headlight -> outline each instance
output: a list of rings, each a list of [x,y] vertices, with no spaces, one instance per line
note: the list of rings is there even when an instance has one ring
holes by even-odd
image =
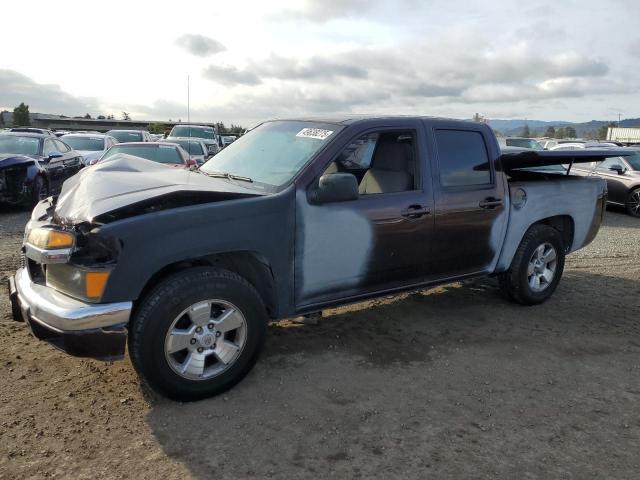
[[[75,242],[75,236],[70,233],[52,229],[36,228],[29,232],[27,240],[27,243],[41,249],[48,250],[72,248]]]
[[[49,265],[46,270],[46,285],[72,297],[91,302],[100,302],[111,271],[106,269],[89,269],[67,264],[58,264],[54,265]]]

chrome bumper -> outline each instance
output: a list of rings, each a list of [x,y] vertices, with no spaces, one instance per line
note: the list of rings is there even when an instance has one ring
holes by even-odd
[[[15,279],[16,296],[24,319],[30,319],[58,332],[74,332],[107,328],[127,324],[131,315],[132,302],[124,302],[104,304],[88,304],[72,298],[49,287],[37,284],[32,282],[27,271],[22,267],[16,272]]]

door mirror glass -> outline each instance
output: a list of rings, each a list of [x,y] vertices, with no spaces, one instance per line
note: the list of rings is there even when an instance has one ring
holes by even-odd
[[[53,159],[60,158],[63,156],[62,153],[61,153],[57,151],[50,151],[47,156],[48,161],[49,160]]]
[[[611,166],[610,165],[609,169],[616,172],[620,175],[624,174],[626,171],[626,169],[622,166],[618,164],[615,164]]]
[[[315,203],[328,203],[354,200],[358,199],[358,183],[355,175],[348,173],[333,173],[327,174],[320,177],[317,187],[312,191],[311,200]]]

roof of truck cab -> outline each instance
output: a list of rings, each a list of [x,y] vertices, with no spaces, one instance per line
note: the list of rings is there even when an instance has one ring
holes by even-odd
[[[412,115],[343,115],[345,116],[315,117],[297,117],[276,118],[267,121],[299,121],[323,123],[331,124],[348,125],[369,121],[396,120],[408,119],[423,120],[432,120],[465,124],[474,123],[470,120],[466,120],[428,116]]]

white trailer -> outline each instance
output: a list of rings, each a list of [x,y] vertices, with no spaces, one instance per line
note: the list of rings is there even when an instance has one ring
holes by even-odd
[[[607,140],[616,141],[629,144],[640,143],[640,128],[629,128],[613,127],[609,127],[607,134]]]

